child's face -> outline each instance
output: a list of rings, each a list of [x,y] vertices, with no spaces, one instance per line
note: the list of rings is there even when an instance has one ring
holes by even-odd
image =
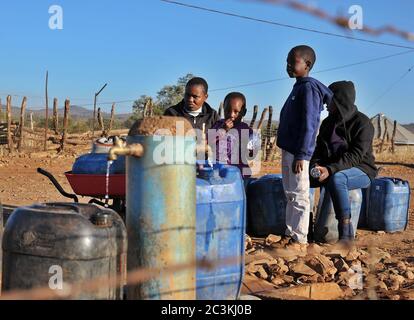
[[[240,121],[241,119],[241,115],[240,113],[242,109],[244,103],[242,99],[236,98],[234,98],[227,101],[226,100],[226,105],[224,106],[225,114],[225,120],[230,119],[234,122]]]
[[[309,72],[309,66],[307,62],[296,52],[295,51],[291,51],[288,55],[287,60],[287,72],[289,76],[289,77],[294,78],[307,76]]]

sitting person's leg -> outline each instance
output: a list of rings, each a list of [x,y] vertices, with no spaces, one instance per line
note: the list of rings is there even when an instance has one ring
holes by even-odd
[[[353,168],[341,171],[340,171],[330,177],[327,186],[331,196],[336,216],[338,222],[339,240],[353,240],[355,235],[355,231],[352,226],[351,219],[351,209],[349,201],[349,190],[364,188],[367,188],[370,184],[370,179],[364,172],[357,168]]]

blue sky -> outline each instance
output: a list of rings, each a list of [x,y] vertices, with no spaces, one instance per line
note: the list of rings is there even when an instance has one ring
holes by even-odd
[[[190,72],[207,79],[212,90],[240,84],[285,77],[285,57],[292,46],[308,43],[317,53],[316,71],[406,51],[407,49],[390,47],[332,37],[258,23],[181,7],[154,0],[124,1],[96,0],[81,1],[75,0],[16,0],[0,2],[0,96],[4,105],[6,94],[28,95],[28,108],[40,108],[43,104],[45,71],[49,70],[49,98],[59,97],[61,107],[65,98],[70,98],[72,103],[92,108],[94,93],[107,81],[108,86],[99,97],[100,102],[136,99],[143,94],[154,95],[163,85],[175,83],[178,78]],[[414,70],[374,105],[371,104],[414,64],[414,52],[393,58],[330,72],[315,74],[316,78],[327,84],[339,80],[353,80],[357,89],[357,106],[371,117],[380,111],[403,123],[414,122]],[[414,32],[414,1],[402,0],[389,1],[385,0],[330,0],[310,1],[302,0],[306,4],[311,4],[332,14],[347,14],[349,7],[354,4],[362,5],[365,24],[373,28],[391,24],[401,29]],[[186,3],[323,31],[346,34],[339,28],[309,15],[281,6],[252,1],[230,0],[181,0]],[[288,80],[236,89],[246,94],[250,111],[255,103],[262,108],[269,105],[274,106],[276,118],[295,80]],[[52,30],[48,28],[50,6],[57,4],[63,8],[63,30]],[[353,36],[414,47],[414,43],[392,35],[370,36],[354,32]],[[211,91],[209,101],[215,108],[228,91]],[[130,112],[132,103],[120,103],[117,109],[118,113]],[[20,105],[21,97],[13,97],[13,105]],[[106,112],[110,110],[110,104],[101,106]]]

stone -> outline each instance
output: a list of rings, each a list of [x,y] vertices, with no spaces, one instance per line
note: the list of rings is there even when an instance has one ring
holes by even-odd
[[[300,285],[292,287],[274,290],[280,294],[283,294],[291,296],[296,296],[310,299],[315,300],[333,300],[341,298],[345,295],[342,290],[336,283],[317,283],[313,284]]]
[[[285,282],[283,278],[279,277],[276,277],[272,279],[271,282],[273,284],[277,286],[283,285]]]
[[[330,259],[325,256],[321,255],[317,255],[308,260],[307,262],[307,266],[308,266],[314,270],[323,277],[333,278],[333,277],[337,271],[333,263]]]
[[[315,275],[308,277],[308,282],[313,283],[324,283],[325,281],[323,277],[319,274],[315,274]]]
[[[381,234],[382,235],[386,233],[386,232],[381,230],[376,232],[378,233],[376,234]]]
[[[243,301],[247,301],[262,300],[261,298],[260,300],[260,298],[253,295],[242,295],[237,299]]]
[[[345,260],[349,262],[350,261],[357,260],[360,255],[360,254],[356,248],[352,248],[354,249],[351,249],[348,253],[345,258]]]
[[[400,286],[400,284],[398,280],[396,279],[389,279],[385,282],[386,284],[389,289],[394,291],[399,290]]]
[[[269,282],[248,274],[246,274],[243,278],[243,285],[241,290],[241,294],[255,294],[261,292],[273,290],[275,289],[275,286],[270,283]]]
[[[256,273],[257,272],[258,272],[260,265],[256,265],[253,263],[251,263],[247,265],[245,269],[246,273],[252,274],[252,275]]]
[[[257,274],[260,278],[265,280],[268,279],[269,276],[265,270],[262,266],[259,266],[258,271],[257,269],[256,276]]]
[[[245,250],[250,249],[253,247],[252,239],[247,235],[245,237]]]
[[[286,265],[285,264],[283,259],[279,258],[272,261],[269,265],[269,269],[272,274],[282,275],[286,274],[289,270],[288,266]]]
[[[378,288],[382,289],[386,291],[388,291],[388,288],[386,284],[384,283],[386,282],[380,281],[378,283]]]
[[[377,277],[379,281],[383,281],[387,279],[388,279],[388,274],[385,272],[377,274]]]
[[[341,288],[344,294],[344,297],[352,297],[354,294],[354,292],[350,287],[346,286],[343,288]]]
[[[311,276],[315,274],[317,272],[302,262],[296,262],[298,263],[293,263],[290,267],[291,274],[292,273],[299,275]]]
[[[400,273],[404,273],[407,269],[407,267],[405,263],[401,261],[399,261],[396,266],[398,270]]]
[[[334,265],[338,272],[345,272],[349,270],[349,267],[347,263],[341,258],[337,258],[334,263]]]
[[[344,258],[348,255],[349,251],[348,249],[339,247],[340,246],[336,246],[329,249],[324,252],[325,256],[333,258],[337,258],[340,257]]]
[[[268,246],[272,245],[272,244],[280,242],[282,238],[281,236],[277,236],[277,235],[270,234],[265,240],[265,244]]]
[[[407,291],[402,293],[402,297],[407,300],[414,300],[414,292],[412,289],[411,291]]]
[[[255,261],[266,260],[271,261],[275,259],[270,255],[262,250],[259,250],[251,254],[245,256],[245,265],[249,264]]]
[[[251,263],[251,264],[258,265],[268,265],[273,259],[272,260],[266,259],[258,259],[260,260],[255,260],[252,262]]]
[[[254,248],[249,248],[251,249],[246,250],[246,254],[250,254],[256,251],[256,249]]]
[[[404,275],[408,280],[414,280],[414,273],[411,271],[406,271]]]
[[[292,276],[287,275],[283,275],[282,278],[285,282],[290,284],[290,283],[294,282],[294,277]]]
[[[317,244],[315,243],[310,243],[308,246],[307,250],[308,254],[319,254],[323,252],[324,250],[324,248],[323,248]]]
[[[391,280],[395,280],[398,281],[398,282],[400,285],[404,283],[406,281],[404,277],[400,275],[390,275],[389,279]]]
[[[401,296],[400,298],[400,295],[394,295],[390,296],[390,299],[393,300],[400,300]]]

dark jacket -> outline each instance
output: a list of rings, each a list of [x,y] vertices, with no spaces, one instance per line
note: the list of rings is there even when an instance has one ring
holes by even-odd
[[[333,99],[338,109],[335,115],[331,114],[322,122],[317,140],[316,148],[312,158],[310,167],[316,164],[327,167],[330,174],[333,175],[337,172],[354,167],[358,168],[367,174],[371,180],[375,178],[377,174],[377,169],[375,165],[375,161],[372,144],[374,135],[374,128],[367,116],[359,111],[355,105],[355,88],[353,83],[349,81],[341,81],[331,84],[329,87],[334,93]],[[335,153],[332,152],[330,145],[332,134],[336,125],[335,134],[343,140],[344,146],[340,150]],[[314,187],[318,184],[315,179],[311,179],[311,183]]]
[[[317,131],[320,124],[320,114],[323,109],[324,104],[329,104],[333,93],[324,85],[316,79],[310,77],[298,78],[280,114],[280,120],[278,129],[277,142],[278,147],[294,155],[296,160],[310,160],[315,148]]]
[[[218,113],[207,103],[204,103],[201,113],[198,116],[194,117],[187,112],[184,107],[184,99],[181,102],[174,106],[168,108],[164,113],[165,116],[170,116],[183,117],[190,121],[194,128],[202,130],[203,128],[203,123],[205,123],[205,129],[207,130],[211,128],[219,119]]]

